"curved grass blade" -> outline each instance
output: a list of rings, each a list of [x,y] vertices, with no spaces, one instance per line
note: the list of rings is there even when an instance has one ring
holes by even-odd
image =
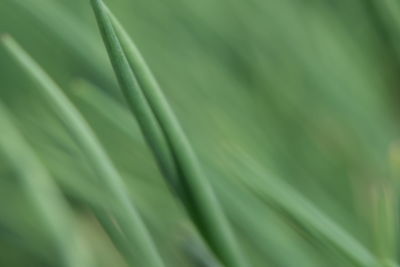
[[[124,233],[132,245],[132,254],[140,255],[147,266],[156,267],[163,267],[164,264],[156,248],[148,231],[136,209],[132,203],[123,180],[99,142],[91,128],[83,118],[79,112],[55,83],[25,51],[11,38],[7,38],[2,41],[9,52],[38,85],[65,124],[68,129],[74,137],[99,177],[101,182],[108,189],[118,206],[114,210],[116,219]],[[110,203],[104,203],[105,207]],[[111,205],[110,209],[113,210]]]
[[[177,180],[178,174],[176,165],[170,150],[169,151],[169,146],[157,121],[149,106],[143,93],[141,90],[131,90],[128,88],[138,88],[139,86],[132,72],[129,67],[129,65],[115,34],[108,34],[111,29],[102,21],[109,18],[101,15],[103,12],[103,6],[95,1],[93,1],[93,6],[101,31],[108,36],[114,36],[112,42],[105,42],[110,55],[110,59],[115,70],[115,72],[125,95],[128,104],[135,114],[138,114],[137,119],[140,125],[143,130],[145,139],[152,150],[163,174],[168,180],[168,185],[180,195],[182,194],[182,190],[180,189],[180,185]]]
[[[124,50],[114,29],[121,33],[122,27],[114,27],[103,3],[99,0],[92,0],[93,6],[101,32],[117,77],[128,102],[140,125],[145,136],[154,134],[154,129],[147,126],[148,122],[146,118],[157,117],[154,123],[158,124],[173,156],[180,184],[184,194],[182,200],[198,229],[212,250],[224,265],[234,267],[242,267],[247,266],[229,225],[211,186],[204,176],[196,158],[195,154],[159,87],[142,59],[125,33],[126,38],[121,38]],[[152,146],[153,152],[157,155],[162,147]]]
[[[254,161],[246,160],[247,168],[253,172],[255,179],[241,179],[241,182],[254,193],[269,204],[293,218],[298,223],[312,234],[315,234],[319,239],[324,241],[340,252],[358,266],[379,266],[375,256],[349,233],[315,206],[302,195],[289,185],[280,180],[273,177]]]
[[[88,206],[94,214],[101,225],[110,238],[117,249],[132,266],[137,266],[138,260],[131,252],[132,247],[123,233],[116,225],[115,219],[112,215],[112,213],[104,209],[104,203],[110,203],[114,201],[104,189],[97,186],[93,183],[92,177],[81,169],[77,168],[76,163],[73,159],[67,156],[56,149],[54,149],[54,145],[38,148],[43,151],[47,155],[43,160],[47,165],[53,167],[50,169],[55,176],[60,184],[62,186],[68,190],[68,194]],[[46,128],[46,125],[39,125],[37,127]],[[130,112],[126,111],[126,116],[128,116]],[[130,116],[128,120],[133,120]],[[93,101],[98,100],[95,97]],[[86,99],[89,103],[90,99]],[[91,265],[83,265],[87,267]]]
[[[251,239],[259,250],[261,254],[271,253],[281,259],[279,252],[284,250],[291,255],[291,259],[283,257],[282,261],[283,266],[293,266],[289,263],[295,262],[299,266],[319,266],[318,263],[311,264],[312,260],[309,254],[298,248],[305,244],[286,239],[282,240],[281,233],[274,228],[272,229],[264,227],[266,219],[271,221],[271,218],[262,217],[259,213],[255,213],[246,208],[246,204],[254,208],[255,202],[248,203],[248,200],[243,198],[243,192],[233,191],[232,186],[226,191],[228,184],[222,184],[218,186],[224,191],[225,197],[221,198],[222,205],[224,200],[227,204],[222,206],[226,207],[226,212],[229,214],[244,226],[253,225],[251,229],[245,228],[250,232],[256,229],[262,229],[253,234]],[[136,129],[129,122],[133,119],[128,109],[108,97],[93,85],[85,81],[79,81],[76,85],[75,91],[77,96],[112,123],[116,128],[132,137],[132,141],[136,141]],[[212,263],[212,259],[205,255],[197,255],[197,252],[185,247],[185,252],[195,261],[203,262],[201,266],[209,266],[205,263],[218,265],[218,263]],[[110,113],[119,114],[114,116],[120,118],[119,120],[115,120],[113,116],[110,116]],[[106,106],[113,111],[107,112],[102,108]],[[283,222],[278,221],[274,221],[275,225],[279,225]],[[242,195],[240,199],[236,199],[238,194]],[[258,207],[259,211],[266,207]],[[269,244],[264,241],[269,239]],[[286,227],[283,231],[289,231]],[[261,205],[261,201],[257,204]],[[250,235],[248,232],[246,235]]]
[[[89,252],[83,239],[76,233],[75,220],[73,212],[57,186],[53,181],[48,172],[36,154],[15,126],[10,115],[0,102],[0,122],[2,133],[0,136],[0,148],[18,172],[25,190],[36,207],[43,221],[51,235],[63,261],[63,266],[78,267],[92,266],[91,260],[85,260],[91,256],[85,257]],[[79,251],[76,248],[76,243],[81,245]]]

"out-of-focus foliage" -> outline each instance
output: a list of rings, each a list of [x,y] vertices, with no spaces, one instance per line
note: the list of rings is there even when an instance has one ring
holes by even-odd
[[[135,41],[156,76],[190,140],[234,230],[243,252],[253,266],[368,266],[374,262],[379,266],[398,266],[398,187],[400,156],[398,90],[400,83],[400,4],[394,0],[329,1],[325,0],[187,0],[114,0],[107,3]],[[55,80],[86,118],[119,171],[167,266],[217,266],[181,205],[168,189],[118,88],[88,1],[68,0],[1,0],[0,5],[0,32],[12,35]],[[113,200],[105,187],[93,182],[97,177],[82,151],[34,83],[20,69],[2,47],[0,51],[0,97],[12,116],[12,120],[56,183],[73,211],[82,246],[95,266],[127,266],[127,262],[142,266],[141,258],[134,256],[128,261],[113,243],[96,216],[95,208]],[[0,155],[0,266],[60,266],[63,259],[57,252],[49,229],[28,194],[16,168],[2,148]],[[32,167],[24,156],[18,166]],[[0,124],[0,134],[4,136],[5,128]]]

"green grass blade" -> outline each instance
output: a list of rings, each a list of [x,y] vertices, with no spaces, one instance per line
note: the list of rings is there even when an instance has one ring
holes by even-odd
[[[104,4],[98,0],[92,0],[93,5],[101,32],[120,85],[127,99],[141,126],[145,136],[152,134],[152,129],[146,126],[146,117],[150,117],[153,112],[167,140],[178,168],[179,180],[185,195],[184,203],[196,226],[212,250],[224,265],[234,267],[240,267],[247,266],[229,225],[210,184],[204,176],[193,151],[186,137],[161,91],[144,62],[128,37],[120,39],[126,52],[126,56],[120,44],[113,25]],[[116,26],[117,31],[122,33],[122,27]],[[161,148],[153,147],[155,154]],[[131,67],[137,76],[133,74]]]
[[[271,253],[280,259],[278,252],[284,250],[291,255],[291,259],[283,257],[282,264],[290,266],[290,262],[294,261],[300,266],[316,266],[311,264],[312,258],[311,256],[298,248],[302,245],[297,241],[282,239],[281,235],[282,233],[273,229],[264,227],[266,219],[271,221],[271,218],[261,217],[259,213],[253,213],[251,209],[247,209],[245,205],[250,205],[254,208],[255,202],[248,203],[249,201],[245,199],[242,192],[235,191],[230,187],[228,191],[227,183],[219,186],[224,191],[224,195],[230,195],[222,198],[227,204],[223,207],[226,207],[226,211],[231,217],[236,219],[240,224],[245,226],[250,225],[254,226],[250,229],[245,230],[257,232],[250,238],[257,244],[257,248],[260,249],[262,254]],[[75,84],[74,90],[77,96],[100,114],[122,132],[132,137],[133,142],[137,141],[135,128],[131,124],[132,116],[126,108],[116,101],[113,101],[110,97],[106,97],[99,89],[86,81],[80,81]],[[207,262],[212,261],[203,255],[201,256],[191,255],[198,258],[199,262],[201,259]],[[200,253],[196,251],[191,252],[190,247],[186,253]],[[281,225],[281,222],[275,220],[276,225]],[[104,105],[108,107],[107,111],[103,110]],[[258,207],[259,211],[266,207]],[[284,229],[283,232],[288,232],[288,229]],[[240,195],[240,200],[236,197]],[[263,229],[258,231],[255,229]],[[119,118],[117,121],[115,117]]]
[[[0,104],[0,122],[2,134],[0,136],[0,148],[7,157],[18,172],[25,190],[36,207],[43,221],[50,233],[63,260],[65,266],[78,267],[92,266],[91,262],[85,260],[81,255],[88,252],[88,248],[84,244],[83,239],[76,233],[75,220],[73,212],[63,195],[50,176],[46,168],[39,159],[34,151],[13,123],[11,116],[2,104]],[[82,245],[79,252],[75,247],[78,243]]]
[[[112,38],[112,42],[105,42],[110,55],[110,59],[115,70],[115,72],[125,95],[128,104],[135,114],[140,114],[137,118],[141,127],[143,128],[144,136],[155,155],[155,157],[159,164],[161,172],[168,180],[168,184],[180,195],[182,191],[177,180],[178,175],[177,170],[173,156],[170,151],[167,141],[164,137],[156,119],[141,90],[132,90],[129,88],[140,88],[130,68],[127,60],[117,39],[117,38],[113,32],[113,29],[107,26],[112,24],[104,22],[109,18],[101,15],[103,12],[103,7],[95,2],[93,5],[100,29],[104,34]]]
[[[298,249],[302,244],[297,243],[292,240],[282,240],[281,233],[274,229],[264,228],[265,217],[260,217],[258,213],[254,213],[250,210],[246,209],[246,204],[249,205],[245,199],[242,192],[237,192],[230,188],[227,191],[227,184],[223,184],[219,187],[225,189],[225,195],[231,195],[225,198],[225,202],[230,204],[225,206],[228,213],[231,212],[231,217],[236,218],[241,225],[249,225],[254,224],[251,230],[258,229],[264,229],[260,232],[257,232],[251,239],[257,243],[257,247],[261,250],[263,254],[271,253],[275,255],[279,258],[279,250],[284,250],[292,255],[290,259],[283,258],[283,264],[289,265],[290,262],[294,261],[301,266],[311,266],[312,259],[309,254],[304,253],[304,251]],[[74,88],[77,96],[87,104],[112,123],[116,128],[132,137],[132,141],[136,141],[135,129],[129,122],[133,119],[128,109],[106,96],[98,89],[86,81],[79,81]],[[109,107],[107,112],[102,108],[105,106]],[[241,199],[237,199],[237,195],[241,195]],[[251,207],[254,207],[255,203],[251,202]],[[278,226],[282,223],[274,221]],[[265,242],[267,239],[273,246]],[[110,115],[115,113],[115,117]],[[258,210],[263,209],[260,206]],[[121,119],[115,120],[116,117]],[[243,205],[242,209],[238,208]],[[290,231],[286,229],[284,231]]]
[[[267,200],[270,205],[283,211],[303,227],[313,234],[339,251],[358,266],[377,266],[377,260],[375,256],[349,233],[315,206],[302,195],[289,185],[279,179],[272,176],[254,161],[246,160],[247,166],[252,172],[254,179],[247,179],[242,176],[241,183],[262,199]]]
[[[132,244],[132,253],[141,257],[147,266],[156,267],[163,267],[164,264],[156,248],[148,231],[130,198],[123,180],[99,142],[94,133],[79,112],[64,94],[62,90],[55,83],[25,51],[11,38],[5,38],[3,42],[8,51],[39,86],[39,87],[49,100],[58,114],[74,137],[82,149],[104,186],[109,189],[110,193],[118,205],[117,210],[114,214],[124,233]]]

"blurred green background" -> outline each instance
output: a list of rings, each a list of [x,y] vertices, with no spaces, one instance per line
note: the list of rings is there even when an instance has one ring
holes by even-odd
[[[348,255],[373,255],[381,266],[398,266],[398,185],[400,170],[399,108],[400,64],[400,3],[395,0],[201,0],[114,0],[107,3],[135,41],[155,74],[197,153],[208,178],[211,182],[251,266],[361,266]],[[218,266],[202,242],[180,204],[167,188],[133,118],[128,111],[118,88],[88,0],[0,0],[0,33],[9,33],[43,66],[85,116],[125,179],[133,198],[168,266]],[[18,127],[35,150],[73,207],[79,222],[80,233],[90,248],[95,266],[128,266],[112,243],[92,212],[91,206],[106,199],[104,189],[91,182],[93,172],[68,132],[31,81],[1,47],[0,52],[0,97],[14,117]],[[21,185],[15,170],[0,152],[0,266],[62,266],[47,232]],[[141,267],[140,259],[133,256]]]

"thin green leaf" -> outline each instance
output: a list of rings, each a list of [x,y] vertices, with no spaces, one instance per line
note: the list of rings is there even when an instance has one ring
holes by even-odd
[[[129,88],[140,88],[131,70],[117,38],[114,33],[109,22],[104,22],[109,18],[101,15],[103,12],[103,7],[95,2],[93,5],[100,29],[105,35],[110,36],[112,42],[105,42],[110,55],[110,59],[115,70],[115,72],[125,95],[128,104],[135,114],[138,114],[137,119],[143,130],[145,139],[155,154],[155,157],[159,164],[161,171],[168,180],[168,184],[179,194],[183,191],[179,188],[177,168],[167,142],[159,125],[146,100],[145,96],[141,90],[132,90]]]
[[[377,266],[377,261],[374,255],[349,233],[315,206],[298,192],[283,181],[274,177],[254,161],[249,159],[245,160],[246,166],[253,174],[254,179],[247,179],[242,176],[241,183],[262,199],[266,200],[274,207],[284,211],[303,227],[323,240],[330,244],[358,266]]]
[[[85,244],[83,238],[79,236],[76,230],[74,213],[56,184],[55,184],[46,168],[33,150],[14,124],[10,115],[1,102],[0,105],[0,122],[2,133],[0,136],[0,147],[2,151],[7,157],[18,172],[25,190],[36,207],[43,221],[50,233],[63,260],[65,266],[76,267],[87,267],[93,265],[90,259],[88,248]],[[77,244],[81,245],[79,251],[75,248]]]
[[[174,160],[174,164],[168,165],[168,169],[172,166],[176,166],[176,171],[179,175],[179,184],[182,188],[184,195],[182,199],[193,221],[210,247],[223,264],[227,266],[238,267],[247,266],[241,251],[211,186],[203,174],[193,150],[160,89],[133,43],[117,24],[115,18],[114,20],[115,30],[113,25],[104,4],[99,0],[92,0],[94,9],[100,29],[116,74],[127,101],[139,122],[145,136],[154,135],[156,130],[158,135],[164,135],[168,147],[150,146],[156,156],[168,148],[173,156],[169,158]],[[115,28],[125,38],[121,38],[123,49],[116,33]],[[148,127],[150,117],[155,126]],[[160,169],[167,168],[161,164]],[[159,159],[159,163],[164,161]]]
[[[10,53],[39,86],[39,87],[45,95],[76,140],[80,146],[105,187],[108,188],[118,206],[115,211],[110,207],[115,213],[114,215],[122,230],[132,245],[132,254],[140,255],[147,266],[156,267],[163,267],[164,264],[156,248],[148,231],[130,198],[123,180],[99,142],[97,138],[92,130],[79,112],[64,94],[62,90],[40,67],[13,39],[8,38],[3,41],[5,46]]]
[[[247,206],[256,207],[254,201],[249,202],[245,197],[241,191],[234,190],[232,186],[225,183],[218,186],[224,190],[224,197],[220,200],[225,202],[226,212],[236,219],[239,224],[244,226],[252,225],[251,229],[244,227],[246,232],[246,236],[252,235],[251,239],[261,254],[267,255],[269,253],[281,260],[283,265],[292,266],[288,263],[295,262],[300,266],[319,266],[320,263],[310,263],[314,260],[309,254],[305,252],[304,244],[299,244],[298,240],[288,239],[282,238],[284,232],[288,234],[291,229],[286,229],[290,226],[282,225],[282,221],[273,220],[269,217],[264,217],[259,213],[247,208]],[[132,141],[136,141],[136,129],[129,123],[132,119],[130,112],[126,108],[110,98],[105,96],[100,90],[86,81],[79,81],[74,88],[77,96],[112,123],[116,128],[132,137]],[[292,258],[280,257],[279,252],[284,250],[290,254]],[[265,220],[272,221],[275,227],[265,228]],[[210,261],[212,260],[203,255],[199,260]],[[261,210],[266,207],[258,207],[254,210]],[[280,231],[276,231],[280,227],[287,227]],[[104,105],[108,107],[107,111],[103,110]],[[115,121],[115,117],[120,118]],[[240,200],[236,197],[240,195]],[[298,249],[302,245],[302,250]]]

